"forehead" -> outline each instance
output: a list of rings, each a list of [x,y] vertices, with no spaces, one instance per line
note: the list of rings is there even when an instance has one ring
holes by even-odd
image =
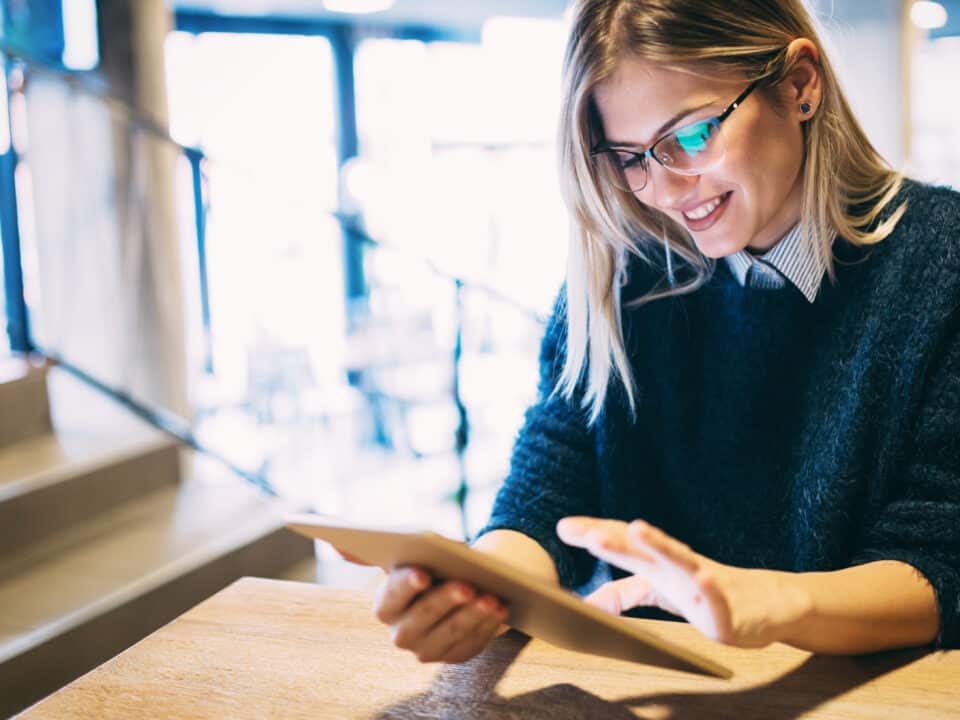
[[[732,101],[739,91],[739,80],[720,80],[692,72],[668,68],[639,58],[629,57],[621,61],[614,72],[594,89],[593,97],[603,122],[604,135],[609,138],[644,147],[655,140],[654,134],[666,122],[681,111],[707,104],[721,106]]]

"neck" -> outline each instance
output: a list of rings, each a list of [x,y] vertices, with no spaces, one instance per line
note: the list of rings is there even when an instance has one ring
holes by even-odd
[[[803,173],[801,171],[781,208],[771,220],[766,227],[746,248],[749,253],[756,255],[761,255],[772,249],[783,236],[799,221],[800,211]]]

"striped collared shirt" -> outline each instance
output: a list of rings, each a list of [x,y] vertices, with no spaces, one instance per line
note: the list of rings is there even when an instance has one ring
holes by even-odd
[[[818,293],[826,268],[812,247],[802,242],[799,225],[795,225],[774,247],[762,256],[755,256],[744,250],[724,258],[734,276],[741,285],[759,289],[781,289],[788,280],[812,303]]]

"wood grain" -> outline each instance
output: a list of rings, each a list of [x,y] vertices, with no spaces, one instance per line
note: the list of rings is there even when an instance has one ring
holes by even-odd
[[[46,718],[379,718],[542,718],[550,720],[644,718],[728,718],[732,720],[812,718],[851,719],[958,718],[960,652],[899,651],[852,658],[816,656],[778,643],[762,650],[741,650],[712,643],[687,624],[636,620],[732,667],[736,677],[724,680],[564,651],[513,632],[499,638],[482,655],[463,665],[423,665],[390,644],[387,630],[372,618],[370,594],[297,583],[243,578],[132,648],[43,701],[24,715],[31,720]]]

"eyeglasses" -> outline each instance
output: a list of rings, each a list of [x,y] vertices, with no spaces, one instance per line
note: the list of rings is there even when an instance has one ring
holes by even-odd
[[[652,158],[669,171],[686,176],[702,174],[719,163],[725,157],[725,145],[720,126],[744,101],[759,84],[759,79],[754,81],[718,116],[690,124],[673,131],[659,139],[647,150],[638,152],[623,148],[600,145],[591,150],[591,155],[607,163],[614,176],[623,179],[619,189],[631,192],[638,192],[646,186],[650,173],[649,158]]]

